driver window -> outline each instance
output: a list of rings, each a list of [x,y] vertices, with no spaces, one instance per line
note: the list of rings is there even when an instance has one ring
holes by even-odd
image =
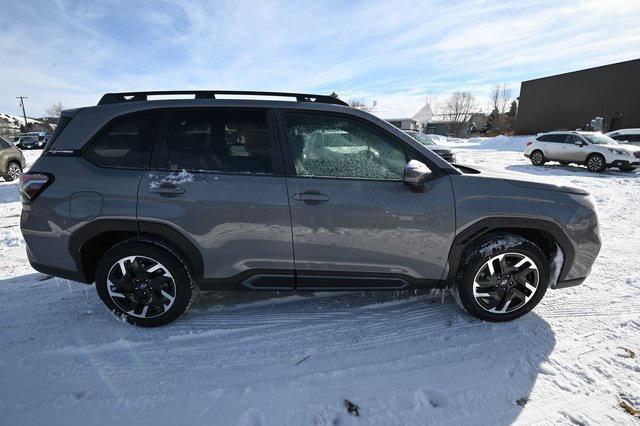
[[[298,113],[285,113],[289,143],[292,153],[297,176],[358,178],[401,181],[408,158],[405,152],[397,143],[376,130],[353,119],[338,116]]]
[[[577,142],[584,143],[581,138],[575,135],[568,135],[567,138],[566,143],[569,144],[574,144]]]

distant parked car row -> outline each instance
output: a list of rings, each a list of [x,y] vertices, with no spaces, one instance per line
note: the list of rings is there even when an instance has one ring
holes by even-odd
[[[14,143],[18,148],[25,149],[32,149],[43,148],[46,144],[50,138],[50,134],[46,132],[31,132],[27,133],[24,133],[14,137]]]
[[[640,146],[621,143],[609,136],[594,132],[572,131],[559,131],[539,134],[534,140],[527,142],[524,155],[529,158],[534,166],[542,166],[548,161],[557,161],[564,165],[572,163],[585,165],[590,171],[601,172],[610,167],[615,167],[622,171],[629,172],[640,166]]]

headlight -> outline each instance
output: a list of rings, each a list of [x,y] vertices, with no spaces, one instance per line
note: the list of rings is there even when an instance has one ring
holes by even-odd
[[[609,151],[613,153],[613,154],[625,156],[629,156],[630,155],[629,152],[621,150],[609,148]]]

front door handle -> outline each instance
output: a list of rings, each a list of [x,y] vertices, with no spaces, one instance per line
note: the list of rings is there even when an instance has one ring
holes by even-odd
[[[296,192],[293,197],[295,200],[302,201],[308,204],[318,204],[326,202],[330,200],[329,196],[316,190],[306,190],[302,192]]]
[[[160,183],[150,189],[150,192],[159,194],[163,196],[167,196],[169,197],[174,196],[178,196],[184,194],[185,190],[174,183],[167,181],[161,181]]]

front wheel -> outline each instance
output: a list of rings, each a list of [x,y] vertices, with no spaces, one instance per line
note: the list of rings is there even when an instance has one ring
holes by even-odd
[[[467,312],[480,319],[495,322],[511,321],[527,313],[537,305],[547,291],[549,272],[548,262],[540,248],[530,241],[516,235],[499,234],[488,237],[468,250],[464,258],[452,289],[457,300]]]
[[[8,164],[7,169],[4,175],[6,181],[12,181],[19,178],[22,173],[22,168],[19,163],[13,161]]]
[[[168,247],[151,242],[132,241],[118,244],[105,253],[96,272],[96,290],[103,303],[117,316],[133,325],[148,327],[165,325],[173,321],[188,309],[195,291],[193,281],[186,265],[182,259]]]
[[[586,165],[589,171],[596,172],[602,172],[606,167],[606,162],[604,157],[600,154],[592,154],[587,158]]]

